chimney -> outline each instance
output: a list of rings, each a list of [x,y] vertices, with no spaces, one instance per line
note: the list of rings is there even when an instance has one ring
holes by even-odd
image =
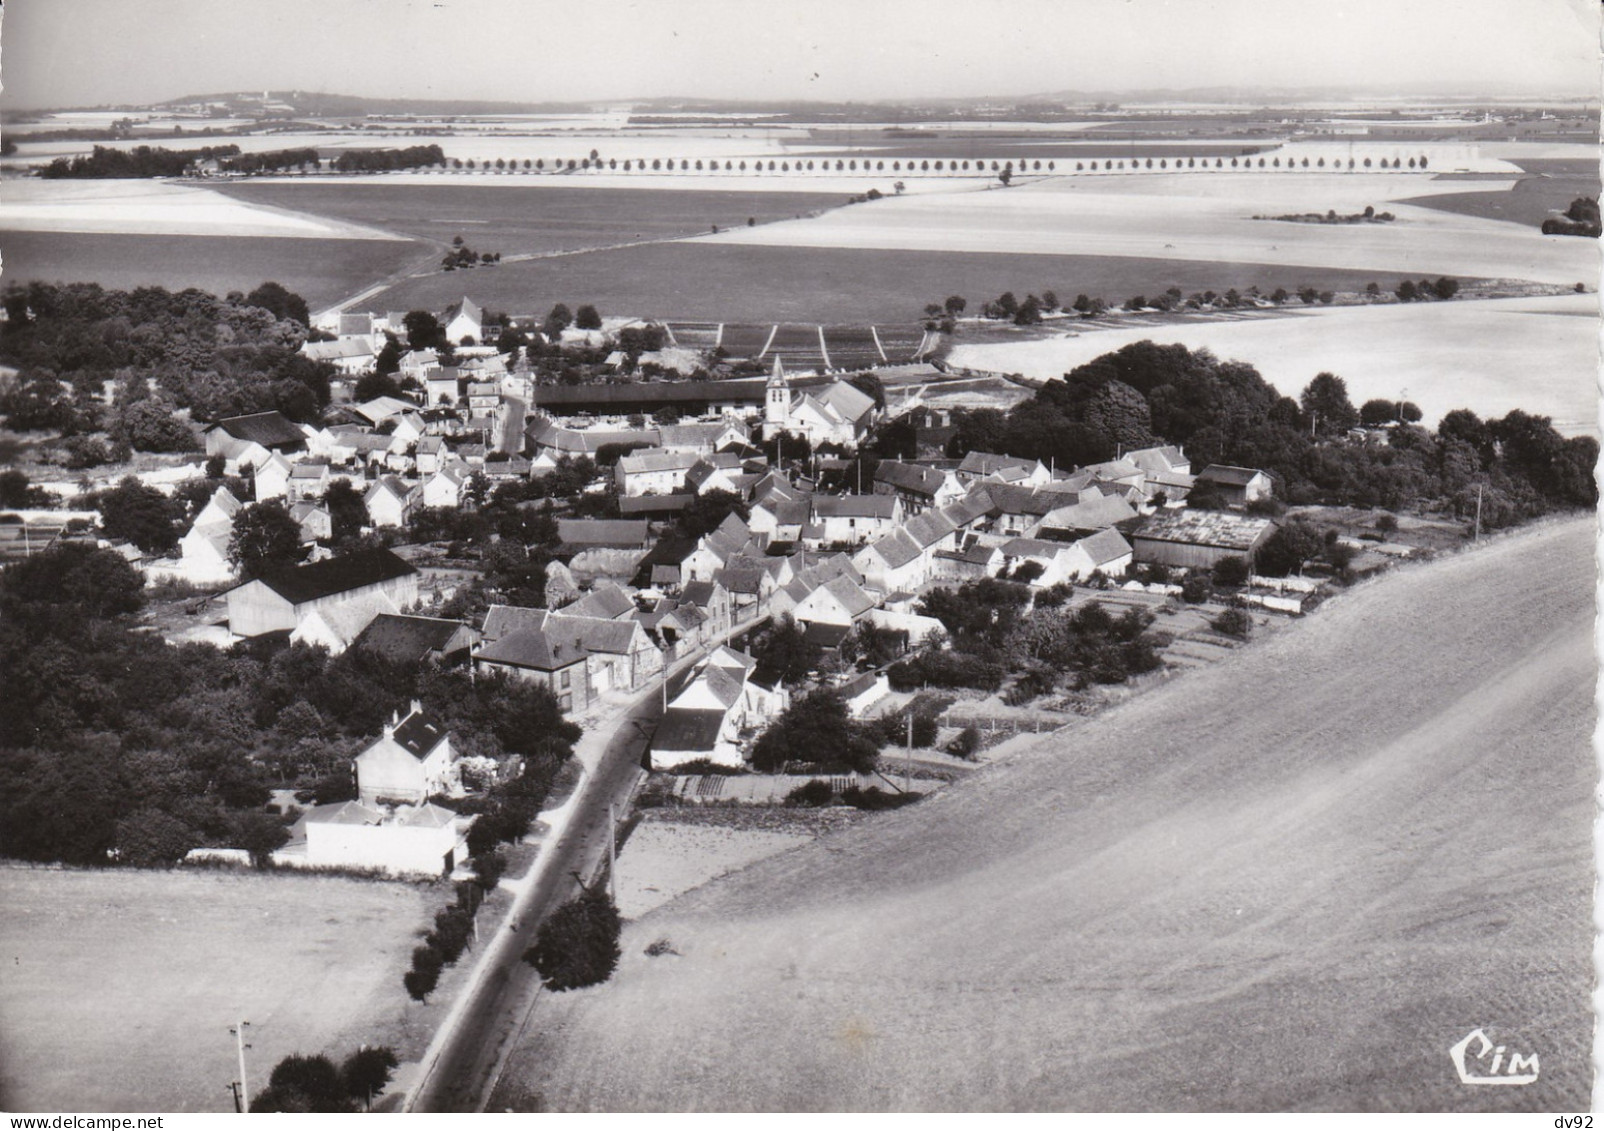
[[[422,715],[422,710],[421,701],[417,699],[412,699],[410,704],[411,710],[410,714],[418,715]]]

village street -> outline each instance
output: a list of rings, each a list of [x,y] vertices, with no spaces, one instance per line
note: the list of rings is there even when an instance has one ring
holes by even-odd
[[[598,874],[608,851],[611,820],[623,817],[641,776],[646,748],[667,699],[675,696],[690,679],[692,668],[707,652],[758,623],[751,621],[740,624],[668,668],[666,697],[660,681],[604,708],[587,727],[573,754],[585,770],[581,784],[561,806],[541,814],[540,821],[549,826],[538,856],[524,878],[502,881],[515,889],[515,898],[504,919],[480,924],[481,937],[489,936],[464,988],[433,1038],[402,1105],[403,1111],[480,1112],[494,1088],[506,1058],[529,1022],[541,988],[539,974],[521,958],[535,940],[541,922],[553,910],[579,892],[579,880]]]

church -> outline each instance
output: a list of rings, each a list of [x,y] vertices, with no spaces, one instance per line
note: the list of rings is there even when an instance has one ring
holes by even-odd
[[[764,428],[766,436],[782,433],[805,436],[814,448],[827,442],[854,449],[877,419],[877,408],[874,399],[847,382],[836,381],[827,386],[793,392],[789,387],[781,359],[777,356],[766,386]]]

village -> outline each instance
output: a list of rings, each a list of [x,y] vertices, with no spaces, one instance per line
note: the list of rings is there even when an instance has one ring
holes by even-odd
[[[914,459],[864,456],[889,419],[883,383],[897,385],[898,366],[850,374],[789,371],[776,354],[766,378],[568,386],[539,385],[523,360],[510,369],[481,308],[467,297],[437,317],[456,356],[445,366],[434,349],[393,356],[395,392],[359,401],[352,394],[406,335],[408,315],[333,314],[302,354],[339,370],[323,425],[296,424],[277,411],[220,419],[202,430],[207,468],[187,462],[144,474],[145,486],[168,494],[207,475],[219,480],[166,556],[100,536],[168,599],[157,622],[170,643],[234,644],[276,640],[512,677],[548,689],[564,715],[606,734],[649,693],[662,702],[640,763],[674,803],[712,800],[794,805],[809,782],[828,782],[823,800],[865,790],[912,799],[961,775],[990,741],[1051,728],[1096,707],[1096,685],[1210,662],[1271,621],[1299,615],[1324,586],[1321,576],[1260,577],[1252,567],[1278,526],[1273,477],[1259,468],[1197,467],[1173,445],[1126,451],[1111,461],[1071,469],[979,450],[946,457],[951,412],[904,404],[899,420],[919,438]],[[352,762],[353,797],[316,805],[286,782],[276,806],[297,816],[274,864],[439,876],[467,866],[470,817],[436,804],[498,779],[509,767],[459,765],[449,734],[414,701]],[[1053,676],[1009,666],[1007,689],[968,644],[960,654],[935,602],[950,593],[1013,604],[987,616],[1097,607],[1159,623],[1158,658],[1077,680],[1075,695],[1055,697]],[[515,506],[547,523],[545,545],[518,545],[512,554],[545,559],[540,591],[481,589],[477,605],[463,598],[487,573],[429,518],[472,512],[558,473],[585,507],[536,494]],[[900,775],[829,752],[753,761],[761,739],[799,699],[825,690],[899,758]],[[240,519],[267,506],[288,516],[300,544],[286,557],[242,571]],[[20,511],[11,550],[37,553],[57,540],[89,537],[96,512]],[[1359,576],[1414,551],[1375,533],[1343,539],[1342,575]],[[553,348],[617,347],[617,327],[561,330]],[[332,549],[339,499],[360,503],[361,540]],[[200,847],[192,859],[249,861],[243,849]]]

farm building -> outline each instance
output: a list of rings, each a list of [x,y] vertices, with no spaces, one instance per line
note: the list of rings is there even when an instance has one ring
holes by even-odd
[[[1243,506],[1257,500],[1271,497],[1273,493],[1273,482],[1269,474],[1261,470],[1224,465],[1210,465],[1195,477],[1193,490],[1200,492],[1211,491],[1222,497],[1228,505]]]
[[[438,722],[426,716],[419,701],[413,700],[408,714],[403,719],[394,714],[376,739],[353,760],[359,797],[364,804],[397,803],[417,804],[436,794],[446,793],[451,783],[451,767],[454,760],[450,736]]]
[[[577,551],[592,548],[604,548],[649,549],[652,543],[648,521],[640,519],[558,519],[559,538],[563,546]]]
[[[229,590],[226,595],[230,632],[236,636],[253,637],[277,631],[293,631],[306,616],[319,609],[381,592],[399,609],[416,604],[418,597],[418,570],[386,548],[364,550],[285,570],[273,572]]]
[[[757,409],[764,404],[766,381],[762,378],[713,381],[634,382],[614,385],[541,386],[536,389],[531,409],[554,415],[651,415],[664,408],[673,408],[683,416],[699,416],[727,413],[744,414]]]
[[[356,800],[313,807],[290,830],[290,842],[273,855],[274,862],[289,866],[375,869],[389,874],[428,877],[449,875],[459,862],[467,858],[466,834],[475,817],[461,817],[442,807],[429,803],[386,810]]]
[[[271,452],[287,453],[306,450],[307,436],[293,423],[276,410],[219,420],[204,430],[207,456],[221,455],[236,467],[242,464],[258,465]]]
[[[587,655],[575,635],[549,632],[542,628],[528,627],[514,630],[507,635],[484,643],[473,656],[476,669],[505,672],[518,679],[532,681],[547,687],[565,713],[582,712],[590,706],[593,696],[588,674]]]
[[[687,474],[702,458],[694,452],[671,452],[658,449],[650,449],[631,453],[619,458],[615,471],[619,494],[623,496],[635,496],[647,494],[670,494],[685,488]]]
[[[378,615],[398,612],[395,605],[386,594],[379,591],[309,611],[299,622],[290,635],[291,642],[323,647],[333,655],[344,652]]]
[[[907,513],[913,515],[931,507],[938,507],[962,498],[965,492],[964,486],[953,471],[926,465],[884,459],[875,470],[873,490],[875,494],[893,496],[900,499]]]
[[[1251,560],[1274,528],[1272,520],[1230,513],[1198,510],[1188,508],[1155,515],[1131,537],[1135,560],[1183,568],[1210,568],[1226,557],[1245,557]]]
[[[397,663],[412,663],[427,660],[444,666],[465,660],[481,636],[475,628],[457,621],[437,618],[385,613],[375,617],[351,643],[351,647],[366,649]]]
[[[955,470],[958,477],[966,486],[974,481],[991,480],[1035,487],[1051,481],[1052,476],[1047,466],[1039,461],[975,451],[968,452]]]

